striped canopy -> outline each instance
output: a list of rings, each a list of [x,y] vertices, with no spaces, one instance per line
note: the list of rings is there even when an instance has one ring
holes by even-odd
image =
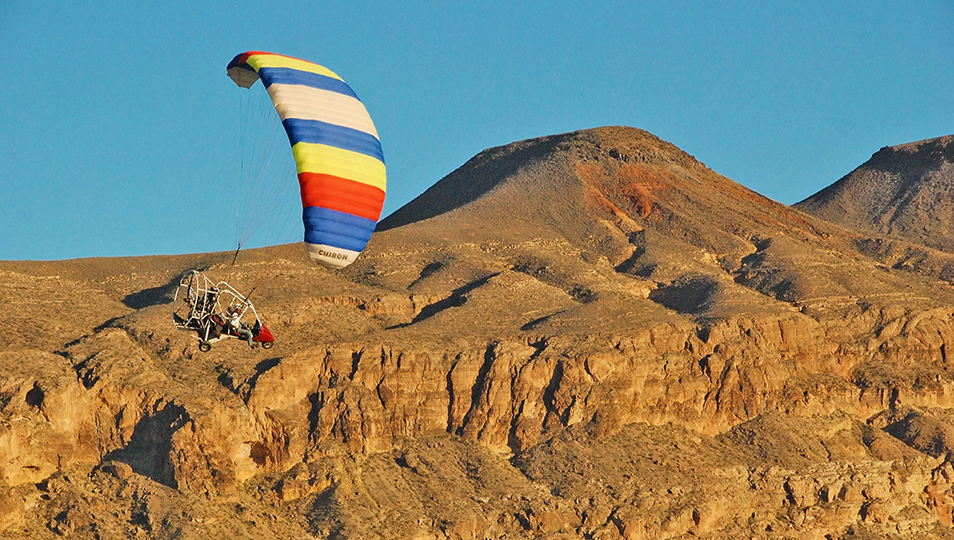
[[[266,52],[252,51],[237,55],[228,65],[228,74],[237,85],[249,89],[259,78],[267,90],[286,130],[296,163],[302,198],[305,244],[312,259],[330,268],[341,268],[353,262],[369,240],[382,210],[386,188],[386,170],[380,141],[369,114],[352,89],[336,74],[324,67],[304,60]]]

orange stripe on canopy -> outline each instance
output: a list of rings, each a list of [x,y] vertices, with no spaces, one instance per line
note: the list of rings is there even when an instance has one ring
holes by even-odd
[[[362,217],[376,221],[379,219],[385,196],[385,192],[377,187],[327,174],[307,172],[303,172],[298,175],[300,184],[303,207],[322,207]]]

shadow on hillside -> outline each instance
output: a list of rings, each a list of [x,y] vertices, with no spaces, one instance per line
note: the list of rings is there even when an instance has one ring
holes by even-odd
[[[708,308],[712,298],[718,289],[718,283],[713,279],[706,276],[700,276],[694,278],[682,279],[666,287],[662,287],[650,293],[649,299],[667,308],[682,314],[697,314]]]
[[[411,322],[399,324],[388,328],[391,329],[404,328],[432,317],[445,310],[455,307],[460,307],[466,303],[468,293],[484,285],[491,279],[500,274],[497,272],[467,284],[452,291],[451,295],[444,299],[424,307],[416,317]]]
[[[134,309],[141,309],[170,302],[173,300],[175,293],[180,281],[180,277],[178,276],[171,281],[164,285],[154,287],[131,293],[125,296],[121,301],[125,306]]]
[[[128,445],[124,448],[111,451],[105,456],[105,460],[112,460],[126,463],[137,473],[147,477],[161,484],[177,489],[178,485],[173,464],[171,460],[172,444],[172,437],[175,432],[191,420],[184,407],[174,403],[169,403],[163,408],[156,411],[151,415],[143,417],[136,425]]]

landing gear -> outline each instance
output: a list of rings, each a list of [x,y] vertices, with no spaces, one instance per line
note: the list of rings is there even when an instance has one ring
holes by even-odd
[[[206,341],[201,341],[199,344],[199,350],[202,352],[206,352],[210,351],[212,347],[211,343],[210,343]]]

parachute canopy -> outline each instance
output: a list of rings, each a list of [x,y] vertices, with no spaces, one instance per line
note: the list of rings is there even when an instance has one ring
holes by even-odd
[[[386,190],[386,170],[380,141],[369,114],[352,89],[336,74],[324,67],[304,60],[266,52],[252,51],[237,55],[228,65],[228,75],[239,87],[250,88],[259,78],[267,90],[288,136],[297,168],[303,206],[304,238],[310,258],[329,268],[341,268],[350,264],[365,247],[372,234],[382,209]]]

